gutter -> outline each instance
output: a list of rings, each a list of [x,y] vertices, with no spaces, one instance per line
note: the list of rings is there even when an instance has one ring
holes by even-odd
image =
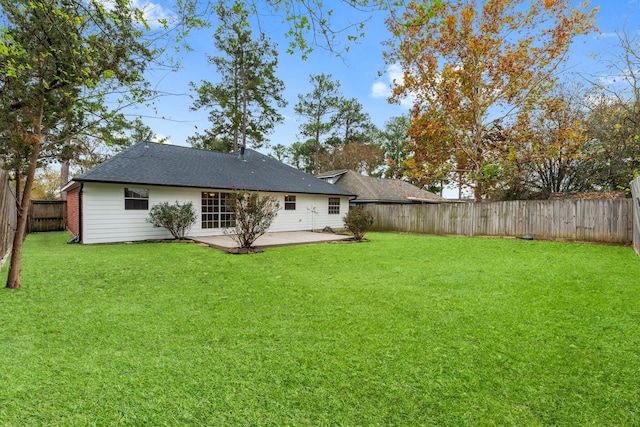
[[[411,197],[410,196],[405,198],[408,200],[413,201],[430,204],[435,204],[444,203],[447,201],[444,199],[442,200],[426,199],[427,198]]]
[[[78,209],[79,211],[78,216],[79,216],[78,220],[79,222],[78,226],[79,232],[78,230],[79,242],[82,243],[83,241],[83,190],[84,184],[85,183],[81,182],[78,197]]]

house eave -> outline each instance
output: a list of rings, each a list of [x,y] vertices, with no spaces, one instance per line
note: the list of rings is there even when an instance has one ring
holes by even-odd
[[[78,181],[72,180],[66,183],[61,189],[60,191],[65,192],[67,192],[76,188],[80,185],[80,182]]]
[[[402,199],[360,199],[357,198],[350,201],[354,203],[367,204],[371,204],[375,203],[382,204],[413,204],[416,202],[412,202]]]
[[[166,187],[181,188],[201,188],[225,190],[238,190],[240,187],[232,186],[211,185],[207,186],[199,185],[171,184],[151,182],[137,182],[109,180],[75,179],[71,182],[81,183],[114,184],[125,185]],[[261,188],[256,187],[250,188],[243,187],[242,190],[261,192],[283,193],[312,194],[332,196],[357,197],[356,195],[345,190],[340,192],[324,193],[325,192],[320,193],[311,191],[304,191],[300,189],[283,189]],[[70,185],[69,183],[65,188]]]
[[[431,204],[437,204],[442,203],[446,200],[437,200],[414,198],[408,198],[402,199],[358,199],[358,198],[350,200],[352,203],[369,204],[377,203],[380,204],[416,204],[420,203]]]
[[[433,204],[437,204],[442,203],[446,201],[445,199],[439,200],[430,199],[414,197],[406,197],[406,199],[411,201],[414,202],[424,203]]]

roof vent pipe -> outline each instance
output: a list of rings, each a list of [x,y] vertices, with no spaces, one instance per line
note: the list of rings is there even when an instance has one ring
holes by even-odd
[[[245,154],[245,147],[241,147],[240,149],[239,156],[238,158],[243,161],[246,161]]]

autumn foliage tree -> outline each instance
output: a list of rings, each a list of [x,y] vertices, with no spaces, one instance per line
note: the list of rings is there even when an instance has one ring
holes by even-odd
[[[391,100],[396,102],[407,96],[415,98],[409,130],[412,159],[407,159],[415,175],[442,177],[458,174],[462,184],[473,188],[475,201],[482,200],[494,182],[500,167],[500,160],[505,150],[502,128],[521,113],[536,108],[536,103],[552,88],[572,40],[593,30],[596,9],[590,10],[586,2],[576,9],[572,9],[570,0],[491,0],[487,1],[457,0],[446,1],[434,0],[429,2],[409,1],[404,9],[394,12],[386,23],[394,36],[385,54],[386,62],[400,65],[403,70],[403,81],[396,81]]]
[[[320,154],[319,159],[321,171],[348,169],[353,170],[360,173],[364,173],[370,176],[375,174],[375,170],[383,164],[383,151],[375,145],[361,141],[352,141],[343,146],[324,150]]]
[[[519,133],[514,136],[511,155],[520,157],[506,164],[507,169],[515,163],[524,166],[520,179],[521,188],[538,194],[539,198],[546,198],[552,193],[588,190],[588,185],[583,175],[581,175],[582,165],[590,162],[590,155],[587,145],[588,137],[583,106],[582,92],[577,88],[558,86],[551,94],[540,101],[538,109],[531,114],[520,114],[516,129]],[[514,145],[518,150],[513,150]]]

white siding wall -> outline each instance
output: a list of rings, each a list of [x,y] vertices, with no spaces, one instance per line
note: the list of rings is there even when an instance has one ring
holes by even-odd
[[[343,217],[347,213],[349,206],[349,201],[348,197],[340,197],[340,214],[328,214],[328,201],[330,196],[324,195],[318,195],[287,193],[296,196],[296,210],[284,210],[284,194],[278,193],[261,193],[261,195],[268,195],[275,196],[278,200],[280,205],[280,209],[269,231],[321,230],[327,226],[337,229],[344,228]]]
[[[143,187],[149,189],[149,207],[162,202],[173,203],[177,200],[181,203],[192,202],[199,219],[187,235],[194,236],[207,236],[224,234],[222,229],[201,229],[201,191],[218,191],[214,189],[204,189],[126,185],[118,184],[85,183],[83,189],[82,209],[83,233],[83,243],[91,244],[171,238],[170,233],[163,228],[157,228],[146,222],[149,210],[124,210],[124,187]],[[296,196],[296,210],[284,211],[284,193],[261,193],[261,195],[271,195],[277,197],[281,207],[269,231],[322,230],[326,225],[336,229],[344,228],[343,219],[349,207],[348,197],[340,197],[340,213],[328,215],[328,200],[330,196],[324,195],[291,194]]]

